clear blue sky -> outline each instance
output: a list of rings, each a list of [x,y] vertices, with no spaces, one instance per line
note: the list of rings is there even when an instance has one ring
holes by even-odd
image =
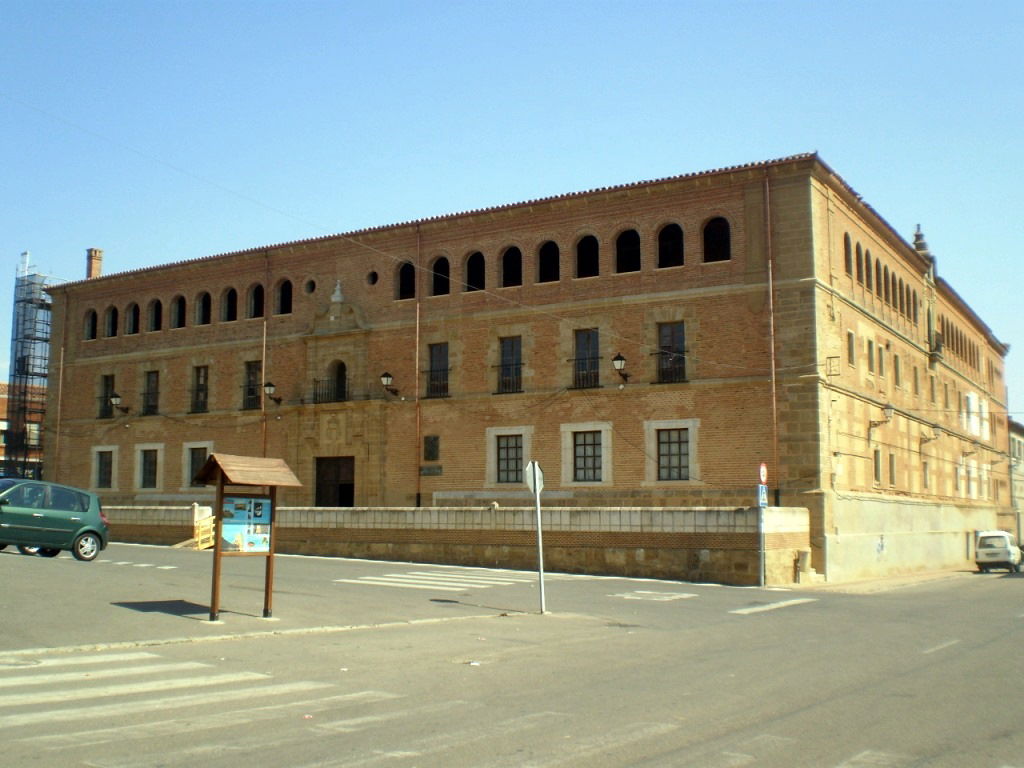
[[[83,279],[86,247],[104,248],[106,273],[573,191],[816,151],[908,241],[920,222],[943,275],[1012,350],[1006,365],[1012,414],[1024,421],[1024,325],[1021,321],[1024,153],[1024,2],[675,1],[589,2],[337,2],[90,0],[0,0],[0,375],[6,381],[12,286],[21,252],[30,251],[38,272],[70,280]]]

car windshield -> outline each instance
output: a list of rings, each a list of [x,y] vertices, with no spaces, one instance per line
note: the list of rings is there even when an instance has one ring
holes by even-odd
[[[20,481],[16,479],[6,478],[0,480],[0,494],[12,487]]]
[[[1005,538],[998,536],[988,536],[980,538],[978,545],[978,549],[995,548],[999,548],[1005,546]]]

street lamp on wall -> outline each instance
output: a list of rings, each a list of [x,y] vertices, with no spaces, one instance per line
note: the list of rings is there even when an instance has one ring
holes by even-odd
[[[385,371],[380,376],[380,381],[383,388],[392,395],[396,396],[399,394],[399,390],[392,386],[393,381],[393,377],[390,373]]]
[[[272,382],[268,381],[264,383],[263,388],[264,393],[267,397],[275,402],[275,404],[280,405],[283,399],[281,396],[275,396],[276,387]]]
[[[122,399],[118,393],[114,392],[109,396],[109,404],[124,414],[129,414],[130,408],[121,405]]]
[[[626,359],[621,353],[617,353],[612,359],[612,365],[616,372],[622,379],[625,383],[630,378],[630,374],[625,371]]]
[[[892,419],[895,413],[895,408],[891,403],[887,403],[883,408],[883,419],[879,420],[873,420],[869,421],[869,432],[876,427],[889,423]]]

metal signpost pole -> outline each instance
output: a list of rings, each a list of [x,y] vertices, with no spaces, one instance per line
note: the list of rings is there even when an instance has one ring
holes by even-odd
[[[535,512],[537,536],[538,570],[539,578],[540,614],[546,613],[543,558],[542,527],[540,496],[543,486],[543,472],[536,461],[530,461],[526,468],[526,480],[527,484],[534,494],[535,500]]]

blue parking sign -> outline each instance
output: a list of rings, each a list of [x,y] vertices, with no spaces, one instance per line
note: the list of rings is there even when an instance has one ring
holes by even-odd
[[[758,484],[758,507],[768,507],[768,486],[765,484]]]

